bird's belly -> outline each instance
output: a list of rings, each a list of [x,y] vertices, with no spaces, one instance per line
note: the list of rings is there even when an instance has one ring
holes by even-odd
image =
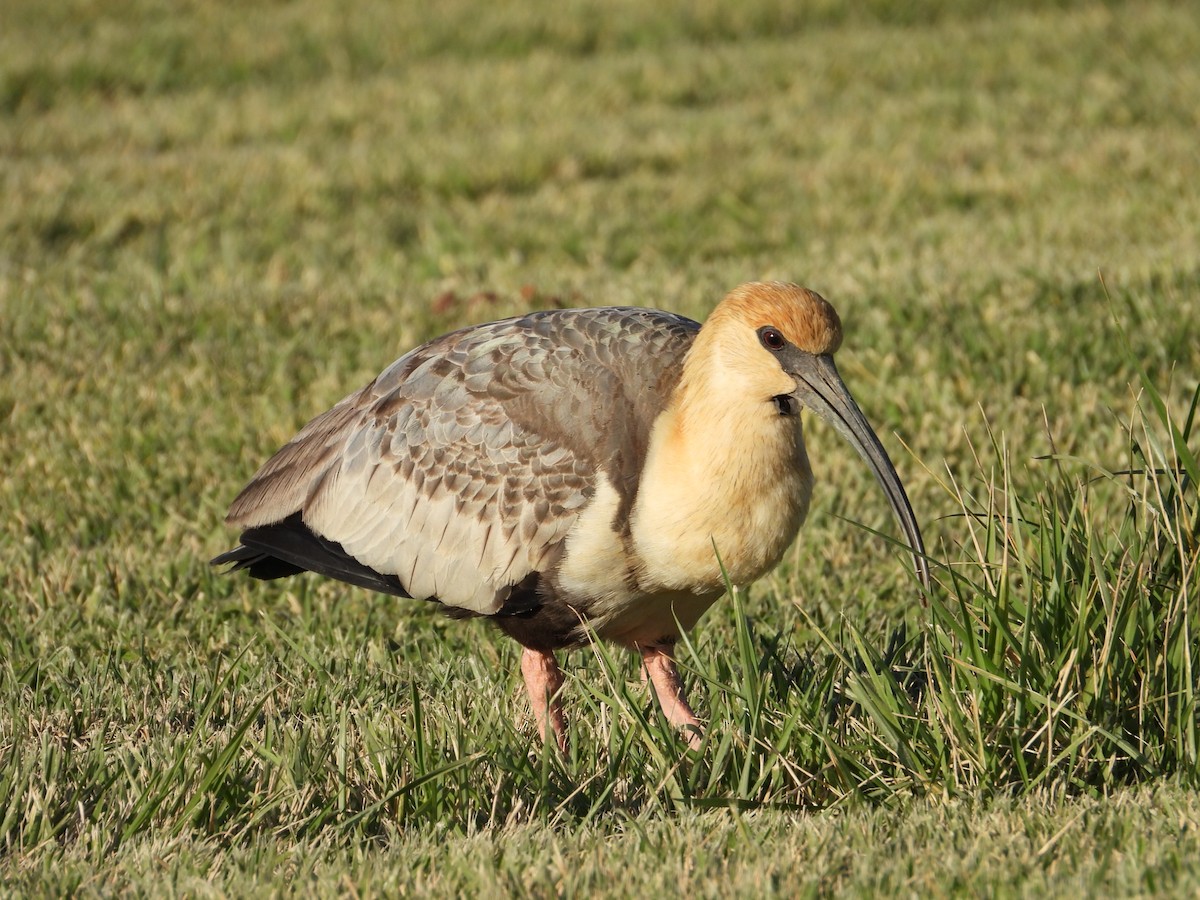
[[[634,649],[674,642],[681,634],[692,629],[704,612],[721,596],[721,592],[699,595],[688,592],[666,592],[657,594],[623,598],[622,601],[593,604],[588,611],[588,625],[601,637],[614,643]]]

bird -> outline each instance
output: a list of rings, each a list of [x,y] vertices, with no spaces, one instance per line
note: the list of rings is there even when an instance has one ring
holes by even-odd
[[[895,467],[833,364],[844,332],[835,308],[815,291],[786,282],[750,282],[734,289],[718,303],[703,324],[670,312],[634,306],[544,310],[452,331],[404,354],[368,384],[314,418],[263,465],[232,503],[226,521],[241,532],[238,546],[211,561],[267,581],[309,571],[377,592],[438,603],[451,617],[484,617],[522,646],[520,667],[541,741],[569,747],[562,698],[564,678],[556,655],[599,639],[640,654],[643,674],[669,723],[697,750],[702,746],[703,726],[685,696],[675,657],[675,644],[732,585],[745,586],[774,569],[796,537],[808,512],[815,480],[804,440],[802,411],[830,423],[871,467],[903,532],[921,585],[930,587],[929,567],[918,522]]]

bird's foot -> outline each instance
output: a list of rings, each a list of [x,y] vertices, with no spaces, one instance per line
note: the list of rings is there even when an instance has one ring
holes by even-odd
[[[641,649],[645,674],[668,721],[685,733],[690,749],[699,751],[703,742],[703,727],[684,697],[682,680],[675,663],[673,649],[669,646],[660,645]]]
[[[566,726],[561,700],[561,689],[564,682],[563,675],[552,652],[533,650],[525,647],[522,655],[521,668],[530,702],[543,744],[547,743],[547,727],[552,731],[557,747],[565,756],[568,749]]]

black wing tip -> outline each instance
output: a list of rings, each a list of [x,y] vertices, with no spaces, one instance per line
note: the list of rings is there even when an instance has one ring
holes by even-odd
[[[260,580],[274,580],[297,574],[305,570],[299,566],[244,545],[238,546],[210,560],[210,565],[215,566],[231,564],[224,574],[245,570],[253,578]]]
[[[255,557],[261,556],[260,552],[252,550],[244,545],[240,545],[209,560],[209,565],[214,566],[233,564],[229,571],[235,571],[246,567],[251,564]]]
[[[314,532],[303,521],[302,515],[298,512],[276,523],[248,528],[241,534],[239,546],[216,557],[211,561],[212,565],[232,564],[227,572],[246,570],[251,577],[261,580],[272,580],[310,571],[370,590],[401,597],[409,597],[399,579],[394,575],[379,572],[361,563],[348,554],[341,545]]]

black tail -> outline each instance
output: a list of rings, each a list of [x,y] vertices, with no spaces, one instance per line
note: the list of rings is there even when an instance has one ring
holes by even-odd
[[[410,597],[396,576],[379,572],[359,562],[345,552],[340,544],[322,537],[311,530],[298,512],[277,523],[247,529],[240,537],[241,545],[214,558],[211,565],[233,564],[229,571],[246,570],[251,577],[262,580],[271,580],[310,571],[375,591],[402,597]]]

